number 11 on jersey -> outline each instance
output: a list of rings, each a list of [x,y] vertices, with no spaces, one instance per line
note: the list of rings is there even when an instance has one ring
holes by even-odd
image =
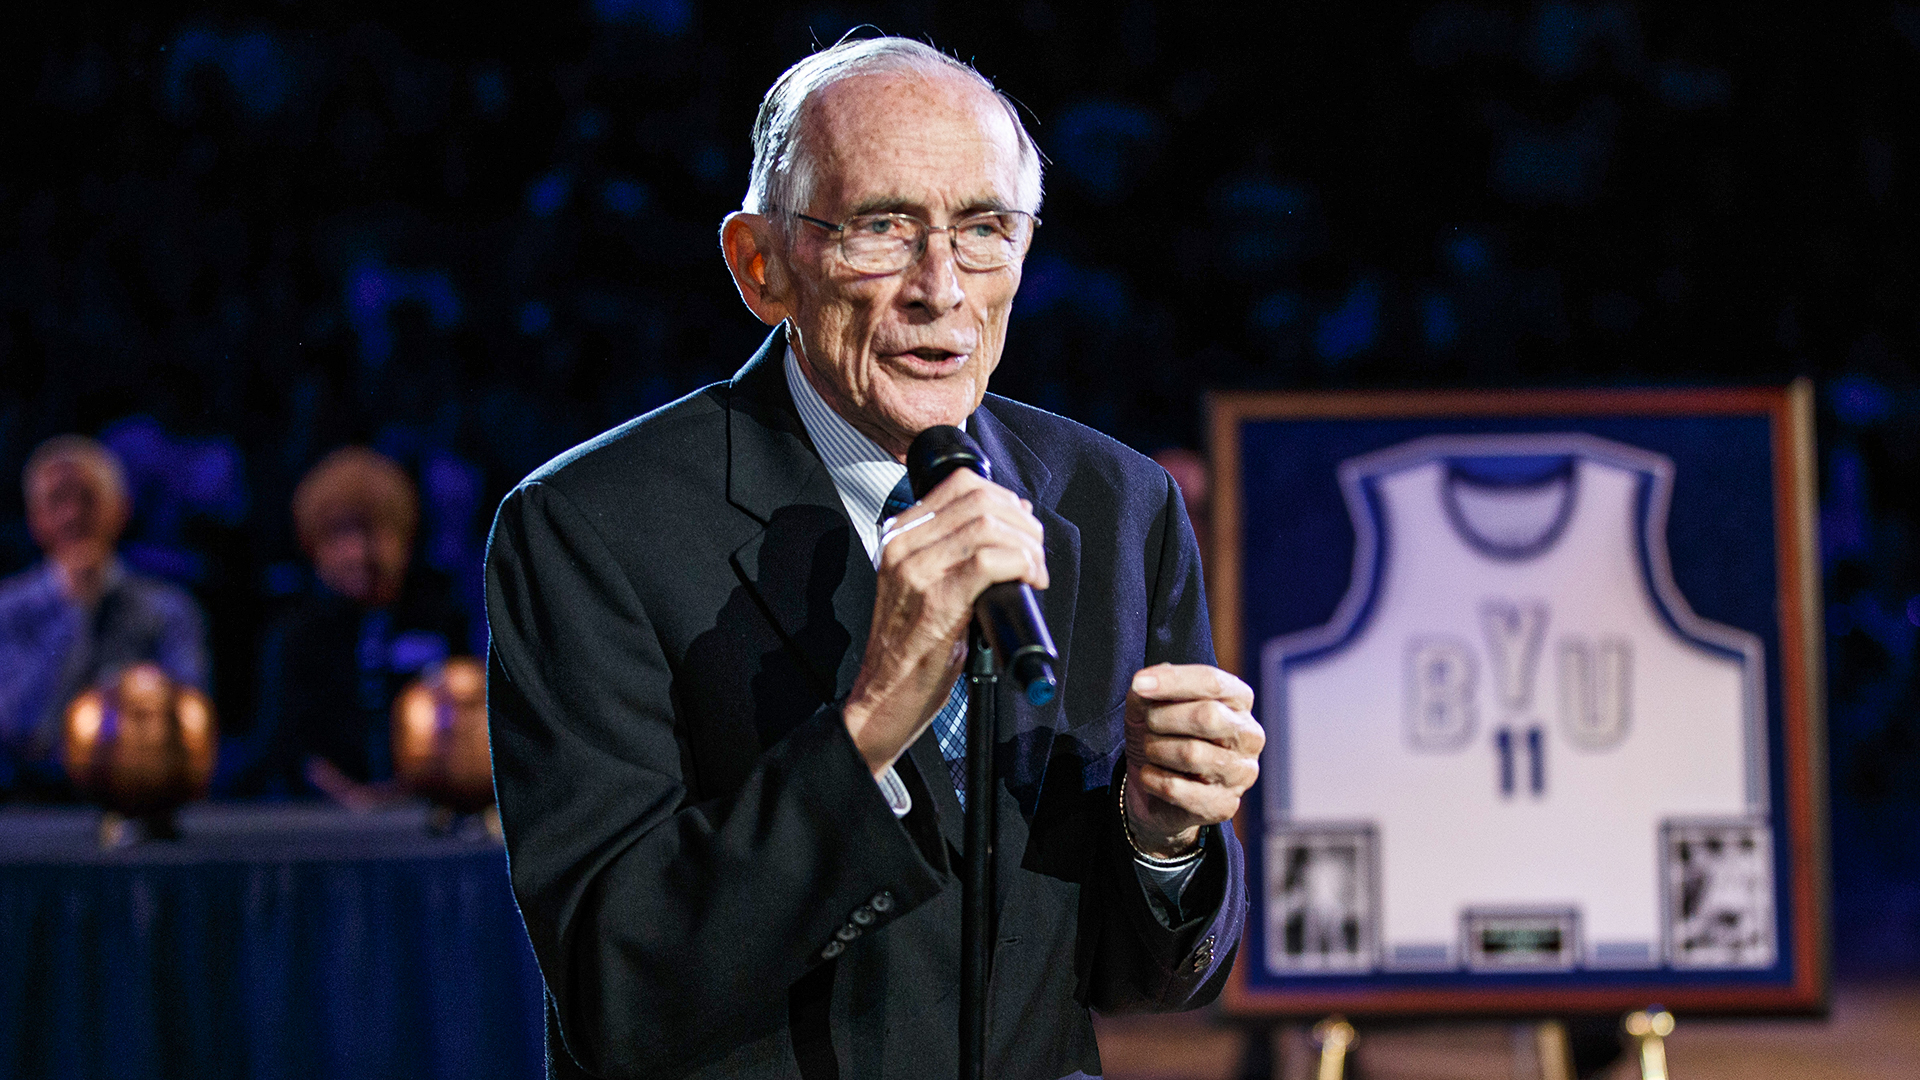
[[[1503,797],[1513,797],[1517,785],[1517,758],[1519,749],[1516,745],[1515,730],[1511,727],[1501,727],[1494,732],[1494,740],[1498,761],[1499,790]],[[1544,796],[1546,778],[1544,730],[1535,724],[1524,731],[1524,741],[1528,786],[1534,797]]]

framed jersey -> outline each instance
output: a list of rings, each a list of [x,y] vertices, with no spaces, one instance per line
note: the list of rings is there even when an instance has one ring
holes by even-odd
[[[1209,588],[1220,660],[1253,684],[1269,742],[1238,823],[1247,848],[1252,912],[1226,1005],[1240,1014],[1545,1014],[1632,1010],[1654,1002],[1691,1011],[1804,1011],[1824,1008],[1826,983],[1820,771],[1819,585],[1814,552],[1810,386],[1771,389],[1221,394],[1210,399],[1216,483]]]

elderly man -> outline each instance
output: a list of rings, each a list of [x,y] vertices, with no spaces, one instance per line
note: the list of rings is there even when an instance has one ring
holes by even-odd
[[[65,798],[68,789],[55,754],[65,706],[83,689],[111,679],[128,665],[151,660],[180,682],[205,688],[208,673],[201,613],[189,595],[175,586],[128,572],[114,552],[132,509],[121,465],[111,451],[93,439],[70,434],[46,441],[31,454],[23,475],[29,530],[47,558],[37,566],[0,582],[0,790],[25,798]]]
[[[1089,1010],[1182,1009],[1211,1000],[1224,978],[1245,917],[1241,852],[1227,822],[1254,776],[1261,738],[1246,685],[1213,667],[1194,536],[1167,473],[1117,444],[1066,420],[987,394],[1040,201],[1040,159],[1009,103],[972,70],[918,43],[885,38],[843,43],[796,64],[770,89],[754,128],[755,163],[744,210],[724,222],[721,245],[742,299],[775,333],[735,377],[614,430],[544,466],[508,496],[495,523],[488,568],[494,767],[516,892],[548,986],[551,1069],[556,1076],[925,1077],[956,1073],[962,804],[969,797],[1000,801],[987,1075],[1049,1078],[1099,1073]],[[1060,695],[1039,708],[1001,690],[1000,791],[963,791],[964,691],[956,688],[973,601],[989,584],[1017,579],[1036,588],[1062,656]],[[994,483],[956,472],[915,506],[900,484],[908,442],[934,424],[966,424],[994,462]]]

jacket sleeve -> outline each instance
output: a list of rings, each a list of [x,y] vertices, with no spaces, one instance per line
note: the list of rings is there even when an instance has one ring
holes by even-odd
[[[1229,973],[1246,918],[1244,855],[1230,822],[1205,829],[1206,855],[1187,886],[1180,905],[1182,920],[1170,926],[1155,915],[1134,868],[1133,853],[1123,831],[1116,791],[1125,762],[1124,751],[1116,762],[1103,813],[1098,814],[1100,839],[1092,887],[1100,909],[1093,923],[1099,936],[1089,980],[1089,1004],[1102,1012],[1175,1011],[1204,1006],[1217,996]],[[1157,525],[1148,535],[1149,600],[1146,666],[1158,663],[1214,663],[1198,545],[1177,488],[1163,470],[1165,501]]]
[[[568,1053],[595,1076],[662,1075],[709,1061],[788,1022],[788,986],[837,954],[856,910],[870,931],[933,897],[947,880],[894,818],[833,705],[824,706],[767,749],[737,791],[708,801],[690,801],[684,719],[676,714],[675,673],[638,591],[590,520],[555,487],[530,481],[507,498],[497,518],[488,551],[489,707],[495,779],[515,891]]]

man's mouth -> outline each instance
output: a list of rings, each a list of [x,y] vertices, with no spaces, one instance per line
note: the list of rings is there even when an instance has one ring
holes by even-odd
[[[907,361],[911,367],[923,370],[930,368],[940,371],[954,367],[966,360],[968,354],[936,347],[921,347],[893,354],[896,358]]]

